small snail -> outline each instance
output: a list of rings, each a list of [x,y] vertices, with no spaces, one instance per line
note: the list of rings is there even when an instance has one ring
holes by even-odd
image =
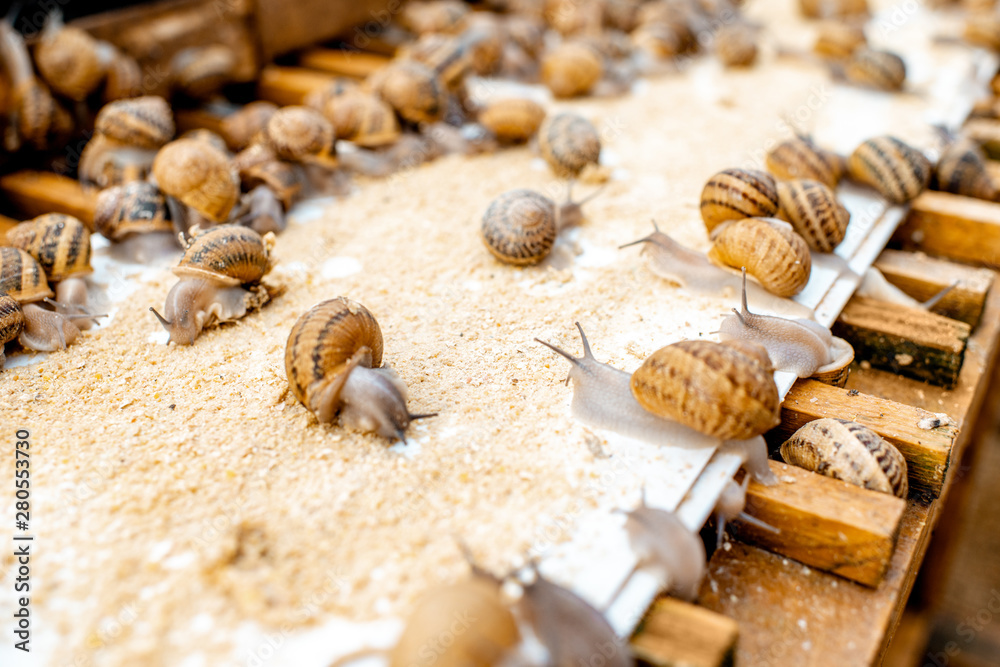
[[[108,66],[102,99],[106,103],[139,95],[142,90],[142,81],[143,73],[136,59],[130,55],[115,49]]]
[[[938,188],[946,192],[993,201],[1000,201],[1000,185],[987,169],[987,157],[979,144],[967,138],[962,137],[954,140],[942,152],[935,169],[935,175]]]
[[[152,167],[153,174],[160,190],[166,195],[184,204],[187,210],[167,199],[175,225],[184,231],[189,227],[185,224],[191,217],[191,211],[211,221],[218,222],[225,221],[236,202],[240,191],[238,175],[229,157],[224,153],[206,142],[190,139],[179,139],[165,145],[157,154]]]
[[[522,98],[509,98],[498,100],[490,103],[478,113],[478,118],[480,123],[494,133],[497,139],[503,143],[521,143],[529,140],[538,130],[545,117],[545,111],[543,107],[533,100]]]
[[[285,213],[291,208],[302,187],[302,183],[298,173],[287,163],[275,160],[251,166],[242,173],[243,186],[248,192],[242,197],[238,210],[233,212],[233,217],[236,222],[250,227],[262,235],[271,232],[279,233],[286,228]]]
[[[824,418],[809,422],[797,430],[780,448],[781,456],[787,463],[865,488],[894,495],[905,499],[908,494],[907,462],[898,449],[871,430],[855,422],[841,419]]]
[[[799,0],[798,5],[803,16],[810,18],[819,18],[823,19],[855,17],[869,15],[868,0]]]
[[[602,60],[589,48],[581,44],[569,42],[561,45],[543,57],[541,63],[542,80],[556,98],[568,98],[585,95],[591,91],[603,74]]]
[[[867,45],[865,33],[862,26],[842,21],[828,21],[820,25],[813,48],[814,52],[822,56],[838,60],[844,60],[850,58],[855,51]]]
[[[84,309],[87,304],[87,289],[83,277],[93,272],[90,262],[91,255],[90,232],[77,218],[63,214],[49,213],[20,224],[7,232],[5,244],[25,251],[38,261],[49,281],[56,284],[56,299],[61,309],[67,307]],[[86,323],[79,328],[87,328]]]
[[[155,150],[129,146],[113,140],[101,133],[95,133],[81,151],[78,172],[79,179],[84,185],[104,188],[146,178],[149,173],[156,156]]]
[[[13,27],[14,13],[0,21],[0,58],[5,66],[11,91],[10,100],[6,105],[13,136],[8,137],[8,150],[16,151],[24,141],[37,148],[48,148],[49,137],[58,107],[48,88],[36,78],[28,51],[20,32]]]
[[[752,65],[757,57],[758,49],[754,30],[748,26],[743,24],[722,25],[715,38],[716,54],[725,67],[746,67]]]
[[[503,30],[499,18],[495,14],[484,12],[476,12],[469,15],[463,23],[465,28],[460,35],[460,40],[467,51],[471,60],[472,69],[478,76],[485,77],[495,75],[501,66],[504,42]]]
[[[840,156],[820,148],[806,136],[796,136],[795,138],[781,142],[766,154],[766,167],[776,178],[785,180],[802,179],[818,181],[832,189],[836,187],[844,173],[844,163]]]
[[[173,342],[178,345],[191,345],[203,329],[215,323],[229,322],[242,318],[251,310],[261,307],[271,296],[259,282],[271,269],[270,251],[274,236],[270,234],[262,237],[251,229],[235,225],[223,225],[199,234],[190,241],[178,266],[172,271],[181,278],[168,293],[162,317],[154,308],[150,309],[170,335],[167,343]]]
[[[292,165],[278,160],[272,160],[249,166],[241,172],[241,179],[244,187],[247,191],[251,191],[261,185],[266,186],[281,204],[285,211],[289,210],[294,204],[302,190],[303,184],[299,173]]]
[[[330,100],[348,92],[356,91],[360,88],[355,81],[342,77],[336,77],[330,83],[313,90],[303,98],[303,105],[307,106],[321,112]]]
[[[795,230],[814,251],[830,253],[843,240],[851,217],[849,211],[840,202],[833,191],[821,182],[810,180],[778,181],[777,188],[780,205],[777,217],[790,223]]]
[[[701,193],[700,206],[701,216],[710,235],[716,227],[729,220],[740,220],[744,218],[773,216],[777,212],[779,203],[775,180],[768,174],[757,170],[733,168],[717,173],[708,180]]]
[[[174,136],[175,126],[172,111],[166,100],[159,96],[145,96],[115,101],[105,105],[99,112],[95,121],[95,129],[108,138],[125,145],[143,149],[155,149],[164,145]]]
[[[13,298],[5,294],[0,294],[0,372],[4,369],[6,358],[4,352],[5,344],[17,338],[23,331],[25,324],[25,318],[21,305]]]
[[[467,74],[472,70],[472,54],[466,42],[457,36],[435,33],[429,33],[421,36],[418,40],[403,51],[403,56],[425,65],[431,69],[448,89],[455,90],[460,87]]]
[[[714,243],[707,256],[714,263],[736,269],[743,267],[768,291],[778,296],[789,297],[801,291],[809,281],[812,263],[808,245],[791,227],[787,222],[771,218],[748,218],[727,224],[716,233]]]
[[[658,59],[672,58],[684,52],[688,45],[685,39],[686,30],[680,29],[673,23],[657,23],[643,23],[630,34],[631,41],[636,49]]]
[[[695,447],[716,447],[726,441],[742,451],[751,474],[763,484],[773,483],[774,477],[767,465],[767,447],[760,435],[778,424],[779,399],[774,379],[759,363],[759,357],[749,356],[732,347],[707,341],[685,341],[665,347],[655,353],[634,373],[630,374],[596,361],[578,322],[585,354],[578,358],[544,341],[535,339],[572,363],[568,379],[573,381],[572,413],[587,424],[653,443]]]
[[[577,176],[589,165],[597,165],[600,157],[601,143],[597,130],[586,118],[572,112],[564,112],[546,118],[538,130],[538,144],[542,156],[556,174],[560,176]]]
[[[397,141],[401,131],[395,113],[391,107],[379,98],[371,94],[356,91],[343,94],[330,99],[323,108],[323,114],[330,121],[336,137],[364,147],[376,147],[391,144]]]
[[[175,53],[168,66],[172,83],[175,89],[190,97],[198,99],[207,99],[220,90],[222,86],[229,82],[237,65],[236,57],[231,48],[221,44],[189,47]]]
[[[855,180],[873,187],[892,204],[901,204],[911,200],[921,193],[927,187],[931,173],[931,164],[920,151],[891,136],[882,136],[867,140],[857,147],[848,159],[847,164],[848,174]]]
[[[465,3],[454,0],[431,0],[427,2],[411,3],[404,6],[400,15],[400,23],[406,28],[418,34],[456,32],[459,26],[470,10]]]
[[[412,123],[432,123],[442,118],[447,105],[445,88],[433,70],[422,64],[414,61],[401,61],[388,65],[369,77],[368,84],[375,93],[391,106],[403,120]]]
[[[35,49],[35,62],[39,72],[48,85],[57,93],[75,101],[82,101],[92,92],[96,90],[104,78],[114,52],[113,47],[95,39],[84,30],[64,24],[61,11],[57,9],[49,13]]]
[[[277,105],[267,101],[255,101],[247,104],[226,117],[222,120],[221,129],[223,135],[229,148],[235,151],[239,151],[253,144],[263,140],[267,125],[270,120],[278,109]]]
[[[168,214],[164,197],[155,185],[146,181],[134,181],[126,184],[105,189],[98,194],[95,205],[94,222],[96,231],[112,241],[119,242],[131,235],[161,232],[171,233],[173,229]]]
[[[901,90],[905,81],[906,69],[903,60],[897,55],[890,52],[861,47],[854,52],[845,67],[844,74],[847,80],[856,84],[874,89],[892,92]]]
[[[289,333],[285,355],[286,374],[293,393],[300,402],[313,413],[321,424],[331,423],[339,412],[341,425],[349,429],[361,431],[372,431],[385,438],[405,441],[405,432],[411,421],[433,415],[412,415],[406,407],[406,386],[393,370],[381,366],[383,343],[380,327],[371,312],[362,305],[342,296],[319,303],[300,317]]]
[[[333,128],[328,120],[320,113],[308,107],[302,106],[290,106],[279,109],[272,115],[266,126],[267,143],[275,152],[279,158],[295,161],[307,161],[327,165],[336,164],[335,149],[335,138]]]
[[[697,598],[706,567],[706,554],[704,545],[698,534],[689,530],[675,513],[649,507],[643,501],[638,508],[626,513],[626,528],[632,548],[639,560],[638,566],[653,570],[661,581],[668,582],[668,592],[682,600],[693,601]]]
[[[746,493],[750,479],[749,475],[745,476],[741,485],[730,479],[728,480],[714,509],[717,533],[717,549],[723,546],[725,530],[727,523],[737,519],[761,529],[774,533],[780,533],[780,530],[750,515],[745,512],[746,498]]]

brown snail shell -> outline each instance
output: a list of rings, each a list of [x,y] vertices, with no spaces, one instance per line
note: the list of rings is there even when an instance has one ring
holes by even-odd
[[[808,18],[818,18],[825,19],[855,17],[869,15],[868,0],[799,0],[799,7],[802,15]]]
[[[401,25],[411,31],[421,35],[428,33],[446,33],[457,32],[462,21],[470,11],[465,3],[454,0],[432,0],[428,2],[407,3],[403,8],[399,18]]]
[[[81,151],[78,169],[78,177],[82,183],[103,188],[145,178],[148,174],[156,156],[155,149],[138,148],[129,146],[108,137],[102,133],[96,132]]]
[[[502,62],[504,42],[503,32],[499,18],[492,14],[484,12],[475,12],[464,20],[465,30],[461,33],[460,38],[462,44],[469,54],[472,70],[479,76],[489,76],[495,74],[499,69]]]
[[[106,76],[102,98],[105,103],[127,98],[136,97],[142,89],[142,71],[135,58],[116,49],[109,63]]]
[[[545,117],[545,111],[543,107],[533,100],[522,98],[507,98],[491,102],[479,112],[478,118],[480,123],[494,133],[497,139],[504,143],[521,143],[529,140],[538,130]]]
[[[603,66],[598,55],[588,47],[578,43],[569,42],[561,45],[543,57],[541,64],[542,81],[557,98],[568,98],[585,95],[591,91],[603,74]]]
[[[481,228],[482,238],[488,250],[498,259],[508,264],[529,265],[542,261],[550,252],[558,233],[556,206],[552,200],[532,190],[516,189],[502,194],[492,202],[483,217]]]
[[[303,100],[303,105],[322,112],[329,100],[349,92],[358,90],[359,86],[355,81],[342,77],[337,77],[327,85],[312,91]]]
[[[544,46],[545,27],[543,22],[524,15],[514,14],[506,17],[505,28],[507,37],[523,50],[528,56],[536,57],[541,53]]]
[[[901,204],[911,200],[921,193],[928,185],[931,173],[931,164],[921,152],[891,136],[883,136],[870,139],[861,144],[848,158],[847,167],[849,175],[855,180],[873,187],[892,204]]]
[[[206,142],[189,139],[179,139],[167,144],[157,153],[152,170],[160,190],[165,194],[174,197],[213,221],[220,222],[226,220],[240,193],[238,174],[227,155]]]
[[[658,22],[642,24],[630,34],[631,43],[637,49],[659,59],[671,58],[684,52],[688,46],[685,40],[685,30],[679,28],[673,23]]]
[[[33,78],[15,89],[13,94],[14,106],[17,112],[19,134],[24,141],[37,148],[44,149],[48,147],[50,142],[49,137],[56,111],[58,107],[49,90],[45,85]]]
[[[189,96],[200,99],[204,99],[219,91],[230,80],[237,65],[236,58],[230,47],[219,44],[208,46],[187,48],[177,52],[170,61],[169,67],[174,86]]]
[[[189,244],[174,273],[181,278],[201,278],[221,286],[233,286],[258,283],[271,270],[270,241],[251,229],[238,225],[223,225],[198,234]]]
[[[171,108],[164,98],[157,96],[146,96],[115,101],[105,105],[98,114],[95,123],[95,129],[106,137],[123,144],[140,148],[154,149],[164,145],[172,138],[176,131]]]
[[[413,123],[430,123],[439,120],[443,117],[447,104],[445,88],[433,70],[422,64],[414,61],[400,61],[384,67],[369,78],[368,83],[372,90],[394,109],[403,120]]]
[[[67,278],[85,275],[93,272],[90,262],[91,253],[90,232],[84,224],[76,218],[65,214],[48,213],[22,223],[7,232],[5,244],[25,251],[37,260],[50,281],[59,282]]]
[[[185,132],[178,138],[188,139],[205,143],[211,146],[229,157],[229,150],[225,139],[219,134],[206,128],[196,128]]]
[[[726,221],[754,217],[771,217],[777,212],[779,204],[775,181],[769,174],[756,170],[735,168],[725,170],[716,174],[710,178],[702,190],[700,204],[701,215],[707,229],[711,233],[717,226]]]
[[[751,65],[756,61],[758,49],[754,30],[745,25],[733,24],[720,28],[715,38],[717,56],[725,67],[746,67]]]
[[[988,9],[973,11],[969,17],[964,22],[962,38],[968,43],[986,48],[995,51],[1000,51],[1000,21],[994,12],[994,8],[991,3]]]
[[[801,291],[808,282],[811,271],[811,257],[807,243],[786,222],[764,218],[749,218],[731,223],[720,230],[708,255],[709,260],[719,265],[737,269],[743,267],[768,291],[779,296],[790,297]]]
[[[245,190],[250,191],[260,185],[267,186],[280,201],[285,211],[289,210],[300,192],[303,184],[296,171],[290,164],[274,160],[251,166],[240,174]]]
[[[98,194],[95,205],[94,222],[96,231],[112,241],[121,241],[129,235],[156,232],[173,232],[173,227],[169,219],[164,197],[155,185],[146,181],[133,181],[126,184],[104,189]]]
[[[838,60],[845,60],[851,57],[856,50],[867,45],[866,37],[862,26],[842,21],[828,21],[820,25],[813,49],[818,55]]]
[[[966,196],[993,201],[1000,199],[1000,187],[987,169],[986,154],[978,143],[963,137],[954,141],[942,152],[935,170],[937,185],[940,190]]]
[[[376,147],[391,144],[397,141],[401,132],[395,113],[391,107],[379,98],[371,94],[358,91],[338,96],[329,100],[323,110],[324,115],[330,122],[338,139],[342,139],[366,147]]]
[[[105,75],[108,62],[102,57],[100,44],[90,34],[76,27],[63,25],[60,20],[46,26],[35,48],[35,63],[41,75],[52,89],[59,94],[76,101],[82,101],[99,86]]]
[[[845,70],[845,75],[848,81],[863,86],[885,91],[897,91],[901,90],[905,81],[906,73],[905,63],[899,56],[893,53],[863,47],[856,50],[847,64]]]
[[[45,273],[41,266],[31,255],[20,249],[11,247],[0,247],[0,294],[6,294],[23,304],[37,302],[53,296],[53,292],[49,287]]]
[[[262,140],[268,123],[278,109],[277,105],[267,101],[255,101],[249,103],[222,120],[221,130],[229,148],[238,151]]]
[[[21,307],[17,300],[6,294],[0,294],[0,370],[2,370],[4,363],[3,346],[18,337],[25,325],[25,318]]]
[[[764,433],[780,423],[780,400],[773,376],[759,363],[759,358],[748,356],[736,348],[709,341],[693,340],[674,343],[653,353],[631,376],[632,393],[644,409],[659,416],[673,420],[707,435],[724,439],[744,440]]]
[[[806,180],[792,180],[790,181],[779,181],[777,185],[780,207],[777,217],[790,222],[795,231],[800,235],[813,250],[830,253],[843,240],[850,218],[850,213],[839,201],[831,189],[818,181]]]
[[[321,113],[305,106],[288,106],[280,109],[273,114],[266,126],[266,132],[268,143],[274,150],[278,157],[286,160],[301,161],[307,159],[331,160],[335,154],[335,138],[332,126]]]
[[[472,69],[473,63],[471,51],[466,43],[458,36],[435,33],[429,33],[422,36],[417,42],[402,51],[404,57],[423,64],[430,68],[439,78],[442,83],[450,89],[455,89]]]
[[[799,136],[782,142],[768,152],[765,159],[766,168],[778,179],[788,180],[803,179],[818,181],[831,188],[835,188],[844,174],[844,160],[839,156],[816,146],[809,138]]]
[[[601,150],[601,142],[596,128],[586,118],[571,112],[564,112],[546,118],[538,130],[538,145],[542,156],[557,175],[566,177],[578,175],[586,166],[598,164]]]
[[[908,494],[907,462],[897,449],[871,430],[855,422],[841,419],[824,418],[809,422],[797,430],[780,448],[782,457],[787,463],[868,489],[894,495],[905,499]]]
[[[263,143],[254,143],[241,151],[234,156],[232,160],[234,167],[238,172],[242,178],[246,172],[248,170],[255,166],[269,162],[278,160],[277,154],[271,147]]]

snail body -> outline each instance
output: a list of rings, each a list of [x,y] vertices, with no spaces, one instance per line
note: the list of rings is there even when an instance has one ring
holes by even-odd
[[[873,187],[892,204],[901,204],[913,199],[925,189],[930,179],[931,165],[924,154],[892,136],[882,136],[866,140],[852,153],[847,162],[848,173],[853,179]]]
[[[572,112],[564,112],[546,118],[538,130],[538,145],[543,158],[557,175],[569,177],[578,175],[589,165],[597,165],[600,157],[601,143],[597,130],[586,118]]]
[[[859,486],[906,499],[908,492],[907,464],[905,459],[897,449],[868,428],[848,420],[825,418],[812,421],[803,426],[780,446],[781,456],[787,463]]]
[[[885,91],[893,92],[901,90],[905,81],[906,73],[905,65],[902,59],[894,53],[872,49],[865,47],[859,47],[852,55],[846,65],[844,73],[847,80],[851,82],[862,86]]]
[[[831,253],[843,239],[850,220],[850,213],[839,201],[833,191],[821,182],[809,180],[778,181],[777,188],[780,205],[777,217],[789,222],[797,233],[804,239],[811,249],[821,252]]]
[[[750,515],[745,512],[746,493],[750,479],[747,475],[741,484],[737,484],[734,480],[728,479],[714,509],[714,513],[717,526],[717,549],[723,546],[725,530],[727,523],[737,519],[761,529],[780,534],[780,530]]]
[[[675,513],[646,506],[643,502],[639,507],[627,513],[625,527],[633,550],[638,557],[640,566],[652,569],[668,584],[668,593],[686,601],[694,601],[697,597],[706,568],[706,554],[704,545],[700,537],[686,526]]]
[[[744,268],[768,291],[778,296],[789,297],[801,291],[808,282],[811,271],[811,257],[807,242],[784,221],[768,218],[748,218],[727,224],[717,232],[712,248],[708,251],[708,258],[716,264],[733,268]]]
[[[817,181],[832,189],[836,187],[845,171],[843,161],[838,155],[818,147],[807,137],[798,136],[794,138],[781,142],[766,154],[766,168],[779,179],[786,180],[800,179]]]
[[[725,169],[709,179],[701,192],[700,206],[701,216],[710,235],[716,227],[727,221],[755,217],[771,217],[778,211],[779,203],[775,180],[768,174],[757,170],[740,169]]]

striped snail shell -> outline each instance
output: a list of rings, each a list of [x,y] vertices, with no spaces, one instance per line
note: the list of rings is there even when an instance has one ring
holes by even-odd
[[[801,291],[808,282],[811,271],[811,257],[807,243],[786,222],[769,218],[747,218],[727,225],[717,234],[707,256],[714,263],[736,269],[743,267],[768,291],[781,297],[790,297]]]
[[[143,73],[136,59],[130,55],[115,49],[107,69],[102,100],[106,103],[137,96],[142,89],[142,81]]]
[[[21,138],[27,143],[37,148],[44,149],[49,146],[54,121],[57,116],[59,107],[48,88],[41,82],[33,78],[15,88],[13,93],[14,105],[18,122],[17,129]]]
[[[538,130],[538,145],[542,156],[558,176],[577,176],[586,166],[598,164],[601,150],[601,142],[596,128],[585,118],[572,112],[564,112],[546,118]]]
[[[320,112],[305,106],[290,106],[279,109],[272,115],[266,126],[267,141],[279,158],[295,161],[314,160],[330,162],[335,159],[335,137],[332,125]]]
[[[498,140],[504,143],[521,143],[529,140],[538,130],[545,117],[545,111],[543,107],[532,100],[524,98],[507,98],[491,102],[479,112],[478,118],[480,123],[494,133]]]
[[[259,186],[263,185],[270,189],[279,200],[285,211],[289,210],[302,189],[302,182],[297,171],[287,163],[276,160],[272,160],[264,163],[253,165],[241,174],[244,189],[250,191]]]
[[[397,141],[401,132],[395,113],[389,105],[379,98],[371,94],[355,90],[330,99],[323,109],[324,115],[331,123],[337,138],[352,142],[362,147],[376,147],[391,144]]]
[[[7,294],[0,294],[0,370],[3,370],[5,364],[4,345],[18,337],[25,327],[25,319],[23,311],[19,302]]]
[[[231,80],[237,65],[236,57],[231,48],[221,44],[191,47],[180,50],[172,57],[168,67],[174,87],[189,96],[198,99],[206,99],[218,91]]]
[[[473,64],[471,51],[465,41],[458,36],[435,33],[429,33],[423,35],[413,44],[403,50],[402,56],[423,64],[430,68],[439,78],[442,83],[450,89],[454,89],[461,84],[465,77],[472,69]]]
[[[248,170],[261,164],[278,160],[277,154],[271,147],[264,143],[254,143],[249,146],[238,153],[232,158],[232,164],[242,179]]]
[[[105,189],[98,194],[95,205],[94,222],[96,231],[112,241],[120,241],[132,234],[139,234],[155,232],[172,232],[173,228],[169,219],[164,197],[155,185],[147,181],[133,181],[126,184]]]
[[[476,12],[468,16],[464,22],[465,28],[459,38],[469,54],[472,70],[479,76],[489,76],[495,74],[500,67],[503,57],[504,37],[500,19],[494,14],[487,12]]]
[[[906,73],[905,65],[902,59],[894,53],[862,47],[856,50],[847,64],[845,70],[845,75],[848,81],[863,86],[885,91],[897,91],[901,90],[905,81]]]
[[[701,193],[700,207],[701,215],[707,229],[711,233],[717,226],[726,221],[754,217],[772,217],[778,210],[779,204],[775,181],[769,174],[756,170],[733,168],[717,173],[708,180]]]
[[[153,163],[152,171],[160,190],[165,194],[175,198],[194,209],[210,220],[218,222],[226,220],[239,195],[239,180],[237,172],[228,156],[223,152],[206,142],[190,139],[179,139],[165,145],[157,154]]]
[[[90,232],[84,224],[76,218],[65,214],[48,213],[22,223],[7,232],[5,244],[24,250],[37,260],[50,281],[59,282],[68,278],[82,276],[93,272],[90,262],[91,255]]]
[[[839,201],[832,190],[820,182],[809,180],[778,181],[777,187],[780,205],[777,217],[790,222],[795,231],[800,235],[813,250],[830,253],[843,240],[850,218],[850,213]]]
[[[867,45],[866,37],[862,26],[842,21],[828,21],[820,25],[813,48],[814,52],[822,56],[838,60],[844,60],[850,58],[856,50]]]
[[[238,225],[223,225],[198,234],[188,246],[178,265],[172,271],[181,278],[200,278],[224,286],[232,286],[257,283],[271,269],[270,242],[255,231]]]
[[[536,192],[525,189],[515,189],[502,194],[492,202],[483,217],[481,228],[482,238],[488,249],[495,257],[505,263],[517,265],[531,265],[542,261],[550,252],[558,232],[556,206],[552,200]]]
[[[599,57],[593,50],[582,44],[570,42],[561,45],[543,57],[541,63],[542,80],[556,98],[571,98],[589,93],[600,79],[603,73],[603,66]]]
[[[921,193],[928,185],[931,173],[931,164],[920,151],[891,136],[883,136],[870,139],[861,144],[848,158],[847,169],[852,179],[871,186],[890,202],[894,204],[901,204],[911,200]]]
[[[1000,186],[987,170],[986,155],[978,143],[963,137],[955,140],[942,152],[935,170],[937,185],[940,190],[966,196],[993,201],[1000,199]]]
[[[145,96],[120,100],[106,104],[99,112],[95,121],[95,129],[107,137],[123,144],[140,148],[154,149],[163,146],[174,136],[175,126],[171,108],[164,98],[157,96]]]
[[[29,254],[21,249],[10,247],[0,247],[0,294],[5,294],[13,298],[21,304],[32,303],[53,297],[53,293],[49,286],[44,271],[38,262]]]
[[[401,61],[388,65],[369,77],[368,84],[375,93],[391,106],[402,119],[411,123],[430,123],[439,120],[443,117],[447,104],[445,88],[433,70],[420,63],[412,61]]]
[[[754,30],[746,25],[734,24],[721,27],[715,37],[716,54],[725,67],[744,67],[752,65],[756,61],[758,50]]]
[[[643,408],[659,416],[673,420],[707,435],[724,439],[744,440],[764,433],[779,423],[780,400],[773,376],[759,362],[758,358],[748,356],[735,347],[702,340],[691,340],[671,344],[653,353],[631,376],[632,393]]]
[[[111,52],[85,31],[63,23],[59,10],[49,15],[34,51],[36,68],[48,84],[56,93],[75,101],[82,101],[99,86],[105,75]]]
[[[797,430],[780,448],[782,457],[787,463],[868,489],[894,495],[905,499],[908,494],[907,462],[898,449],[871,430],[855,422],[841,419],[824,418],[809,422]]]
[[[267,101],[255,101],[247,104],[223,119],[221,126],[221,131],[229,148],[238,151],[262,140],[268,123],[278,109],[277,105]]]
[[[844,161],[840,156],[818,147],[807,137],[797,136],[794,138],[781,142],[767,153],[765,160],[766,168],[778,179],[788,180],[797,179],[807,179],[821,182],[831,188],[835,188],[844,174]]]

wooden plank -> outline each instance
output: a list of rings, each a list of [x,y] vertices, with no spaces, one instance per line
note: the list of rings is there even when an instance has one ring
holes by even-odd
[[[919,309],[869,298],[856,296],[849,301],[832,328],[833,333],[851,343],[855,351],[855,359],[868,361],[872,366],[891,370],[896,373],[948,388],[955,386],[963,362],[966,343],[972,330],[968,324]]]
[[[298,0],[291,2],[284,0],[252,0],[256,7],[259,46],[266,61],[280,54],[343,35],[354,47],[364,49],[377,30],[386,27],[402,4],[385,0],[355,0],[333,4],[328,0]]]
[[[258,98],[276,103],[281,106],[301,104],[303,100],[309,93],[327,86],[336,81],[336,77],[330,74],[311,69],[288,67],[269,65],[262,70],[258,82]]]
[[[888,494],[873,491],[772,460],[769,466],[781,482],[772,486],[764,486],[752,481],[748,487],[745,512],[780,530],[777,534],[740,521],[733,522],[730,533],[742,541],[790,557],[800,562],[870,586],[876,586],[886,572],[893,551],[906,504],[904,500]]]
[[[631,641],[631,647],[640,664],[658,667],[718,667],[731,664],[739,630],[738,624],[727,617],[700,607],[669,597],[661,597],[651,607],[637,629]]]
[[[316,48],[305,51],[299,55],[299,63],[302,67],[315,69],[336,75],[358,79],[363,79],[387,65],[392,60],[388,56],[364,52],[330,49]]]
[[[948,286],[956,282],[956,286],[944,296],[931,310],[946,317],[964,322],[974,327],[978,324],[988,292],[993,283],[994,273],[988,269],[976,268],[926,256],[926,254],[887,249],[879,256],[874,265],[888,281],[918,301],[926,301]]]
[[[1000,266],[1000,204],[937,191],[926,191],[912,202],[909,213],[894,235],[893,240],[907,249],[919,249],[929,254],[968,262]]]
[[[46,213],[55,212],[75,216],[92,229],[94,209],[97,192],[84,190],[78,181],[52,172],[24,170],[0,176],[0,192],[20,210],[26,219]]]
[[[803,425],[816,419],[827,417],[849,419],[869,427],[899,449],[907,461],[911,488],[937,497],[942,487],[951,461],[953,445],[959,429],[953,425],[945,425],[929,430],[921,429],[917,423],[933,414],[927,411],[890,400],[860,393],[852,394],[849,390],[806,379],[797,381],[782,403],[782,423],[767,435],[769,442],[776,447]]]

